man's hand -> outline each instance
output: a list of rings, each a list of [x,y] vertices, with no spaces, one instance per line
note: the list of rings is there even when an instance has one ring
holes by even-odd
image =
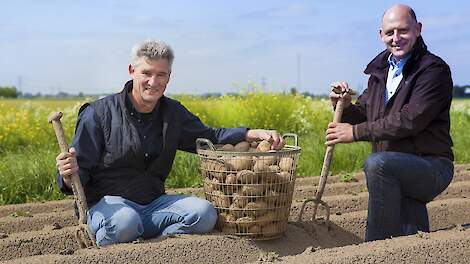
[[[343,92],[349,91],[349,86],[347,82],[332,82],[331,85],[332,88],[336,88]],[[329,96],[332,103],[332,106],[335,107],[338,101],[341,96],[340,94],[336,93],[332,90]],[[346,108],[350,106],[352,98],[350,94],[346,93],[342,93],[344,94],[343,96],[344,108]]]
[[[277,150],[278,150],[283,148],[285,143],[282,137],[277,131],[273,130],[253,129],[251,129],[247,131],[245,140],[248,142],[252,142],[258,140],[266,140],[272,143],[272,144],[271,148]]]
[[[78,164],[76,158],[76,154],[75,150],[72,146],[67,153],[64,152],[59,154],[56,158],[56,166],[65,183],[67,187],[71,188],[71,178],[72,174],[78,171]]]
[[[353,134],[353,127],[351,124],[347,123],[336,123],[333,122],[329,123],[328,128],[326,131],[326,145],[333,145],[339,143],[350,143],[354,141]]]

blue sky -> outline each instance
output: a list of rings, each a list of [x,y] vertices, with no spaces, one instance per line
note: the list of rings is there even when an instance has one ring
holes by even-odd
[[[119,0],[113,1],[19,0],[0,2],[1,17],[0,26],[0,86],[21,85],[22,92],[56,93],[60,91],[71,93],[109,93],[119,91],[128,77],[127,70],[130,50],[134,43],[148,38],[161,39],[172,46],[176,56],[171,80],[167,92],[197,94],[209,92],[235,92],[252,84],[269,91],[286,91],[300,83],[299,90],[317,94],[327,93],[331,80],[345,80],[358,89],[363,89],[367,82],[367,76],[363,74],[364,67],[384,46],[378,35],[382,13],[396,1],[351,1],[341,0],[319,1],[250,1],[246,0],[232,1],[129,1]],[[470,84],[470,2],[452,0],[432,1],[403,1],[415,9],[419,20],[423,23],[423,36],[430,50],[445,60],[451,67],[454,83],[459,85]]]

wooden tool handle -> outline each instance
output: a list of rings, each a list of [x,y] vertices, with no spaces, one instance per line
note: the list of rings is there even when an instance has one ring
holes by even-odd
[[[72,191],[73,191],[79,212],[79,224],[86,224],[86,213],[88,209],[86,199],[84,192],[78,173],[74,172],[71,176]],[[57,112],[50,116],[48,120],[53,126],[57,139],[59,146],[61,152],[69,152],[69,145],[67,144],[63,128],[60,119],[62,116],[62,112]]]

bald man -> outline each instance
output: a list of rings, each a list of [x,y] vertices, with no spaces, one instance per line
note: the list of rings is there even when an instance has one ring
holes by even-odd
[[[417,233],[419,231],[429,232],[429,223],[426,204],[447,188],[453,177],[453,165],[452,140],[449,132],[450,126],[449,110],[451,105],[453,84],[449,67],[443,60],[428,51],[421,35],[422,24],[417,21],[415,13],[408,5],[394,5],[383,14],[379,35],[387,49],[377,55],[367,66],[364,72],[370,76],[367,88],[359,97],[355,104],[351,104],[351,96],[345,95],[345,108],[341,123],[330,123],[326,131],[327,145],[360,141],[371,141],[373,152],[366,161],[364,167],[369,195],[367,228],[365,237],[367,241],[376,240]],[[347,82],[333,82],[332,86],[345,90],[349,89]],[[339,96],[332,92],[330,97],[334,107]]]

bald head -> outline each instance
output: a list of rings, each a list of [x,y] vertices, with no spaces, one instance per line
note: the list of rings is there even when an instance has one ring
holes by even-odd
[[[401,14],[402,15],[408,15],[410,19],[417,23],[417,19],[416,14],[412,8],[406,5],[402,4],[398,4],[394,5],[385,11],[382,17],[382,23],[383,23],[385,18],[391,15]]]
[[[393,55],[394,59],[399,60],[409,54],[417,40],[417,38],[421,36],[421,23],[417,22],[415,13],[410,6],[398,4],[391,7],[383,14],[380,32],[380,36],[386,47]]]

